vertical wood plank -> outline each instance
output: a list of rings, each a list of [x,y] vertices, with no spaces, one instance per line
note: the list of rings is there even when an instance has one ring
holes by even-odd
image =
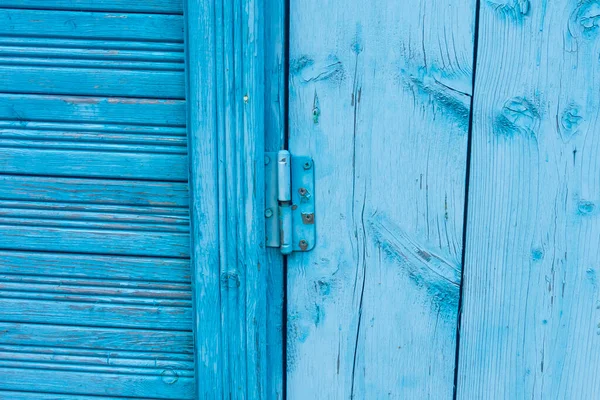
[[[265,0],[265,106],[265,151],[274,152],[283,149],[284,141],[287,107],[287,100],[285,79],[287,79],[285,68],[286,58],[286,1],[278,0]],[[267,358],[267,399],[282,400],[284,395],[284,345],[283,341],[284,333],[284,269],[283,258],[279,249],[267,248],[267,255]]]
[[[369,6],[358,0],[337,3],[310,0],[290,3],[290,148],[293,154],[307,154],[315,158],[317,216],[317,244],[312,252],[289,257],[288,298],[287,390],[289,399],[426,399],[450,399],[453,395],[457,313],[460,284],[467,143],[472,84],[474,0],[439,0],[385,1]]]
[[[190,251],[192,274],[194,321],[193,320],[196,383],[197,399],[217,399],[222,396],[224,387],[221,321],[220,266],[218,166],[218,141],[220,132],[217,125],[216,40],[215,2],[186,0],[184,4],[185,24],[187,125],[188,136],[191,240]]]
[[[188,0],[185,9],[189,111],[188,118],[191,160],[190,178],[192,209],[192,257],[194,284],[196,354],[198,389],[198,398],[273,399],[281,396],[282,369],[281,340],[276,315],[282,313],[282,257],[267,253],[264,245],[264,171],[265,128],[280,125],[281,116],[267,116],[272,103],[279,102],[265,86],[266,73],[276,75],[284,73],[265,52],[282,48],[283,26],[283,14],[270,10],[267,15],[264,0],[198,1]],[[275,143],[282,134],[269,132],[268,143]],[[283,9],[280,0],[268,0],[274,10]],[[267,30],[264,23],[267,19],[274,24]]]
[[[597,278],[600,270],[600,144],[598,113],[600,105],[599,27],[600,1],[531,1],[482,1],[474,110],[473,141],[462,322],[459,360],[458,399],[589,399],[598,397],[600,360],[600,289]]]

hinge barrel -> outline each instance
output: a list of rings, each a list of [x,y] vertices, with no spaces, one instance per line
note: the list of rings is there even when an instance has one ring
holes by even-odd
[[[278,152],[278,200],[281,202],[287,202],[291,201],[291,156],[288,150],[282,150]]]
[[[267,247],[279,247],[282,254],[288,255],[294,252],[305,252],[310,250],[314,247],[316,238],[315,221],[315,189],[313,160],[306,156],[292,156],[289,151],[283,150],[278,152],[269,152],[265,154],[265,238]]]
[[[279,211],[280,221],[280,250],[282,254],[287,255],[291,254],[293,251],[293,231],[292,208],[290,202],[280,203]]]

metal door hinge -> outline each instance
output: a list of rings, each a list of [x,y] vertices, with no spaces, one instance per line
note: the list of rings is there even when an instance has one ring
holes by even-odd
[[[265,211],[266,227],[266,243],[268,247],[279,247],[282,254],[290,254],[294,251],[308,251],[314,248],[316,238],[315,223],[314,174],[313,158],[305,156],[294,156],[285,150],[277,152],[269,152],[265,154],[265,183],[266,207]]]

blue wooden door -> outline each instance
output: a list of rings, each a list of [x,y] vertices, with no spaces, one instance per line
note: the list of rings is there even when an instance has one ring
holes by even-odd
[[[128,1],[124,0],[1,0],[0,5],[0,399],[98,399],[103,398],[192,399],[195,391],[192,326],[192,302],[189,253],[189,206],[185,109],[183,9],[181,0]]]
[[[315,157],[317,246],[309,253],[294,253],[288,260],[287,394],[289,399],[449,399],[453,398],[465,201],[465,188],[474,41],[475,0],[433,0],[334,3],[310,0],[290,2],[289,148],[293,154],[307,154]]]

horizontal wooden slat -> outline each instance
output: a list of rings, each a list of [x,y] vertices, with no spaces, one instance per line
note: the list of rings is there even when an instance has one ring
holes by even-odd
[[[0,129],[0,148],[19,148],[26,149],[33,148],[42,150],[46,149],[51,150],[67,150],[86,151],[109,152],[126,153],[165,154],[186,154],[186,146],[176,146],[170,145],[178,140],[165,141],[161,143],[161,137],[152,137],[140,135],[137,137],[130,136],[132,143],[118,140],[124,136],[120,135],[104,135],[95,133],[85,134],[76,134],[70,133],[63,135],[58,134],[37,138],[32,135],[23,140],[10,138],[8,136],[15,133],[6,130]],[[74,140],[62,140],[64,137],[74,136]],[[106,142],[101,141],[103,136],[106,140]],[[151,144],[158,141],[159,145]],[[136,142],[137,140],[146,142],[142,143]],[[166,142],[166,146],[161,144]],[[78,135],[80,140],[76,139]]]
[[[30,202],[24,202],[0,200],[0,225],[13,224],[15,220],[24,225],[40,225],[62,227],[78,227],[94,229],[118,229],[142,231],[157,231],[185,233],[189,231],[189,217],[183,209],[171,208],[100,206],[81,204]]]
[[[65,364],[99,366],[111,366],[154,369],[159,368],[170,368],[183,371],[192,371],[194,367],[192,354],[182,354],[158,352],[139,352],[92,349],[76,349],[47,346],[41,347],[10,345],[0,344],[0,359],[13,361],[18,360],[34,362],[52,362],[58,364]]]
[[[0,121],[0,146],[25,147],[71,148],[76,149],[113,150],[170,153],[187,153],[185,136],[166,135],[120,132],[97,132],[81,130],[77,131],[61,130],[28,129],[15,127],[3,128]]]
[[[0,303],[0,319],[6,322],[17,322],[47,324],[74,325],[81,325],[97,327],[109,327],[170,330],[186,331],[192,328],[191,309],[182,307],[165,307],[133,305],[119,305],[84,303],[78,302],[36,300],[24,299],[12,299],[4,298]]]
[[[158,352],[157,356],[164,353],[174,353],[191,355],[193,351],[192,332],[131,329],[98,328],[75,326],[66,326],[43,324],[0,322],[0,344],[6,345],[44,347],[50,346],[89,350],[101,350],[137,352]]]
[[[23,66],[0,66],[0,92],[12,93],[61,94],[95,96],[153,97],[167,99],[184,99],[184,76],[182,71],[144,71],[77,68],[62,68]]]
[[[141,99],[131,98],[118,98],[38,95],[18,94],[0,94],[0,120],[13,120],[18,126],[25,127],[29,121],[41,121],[90,123],[96,126],[103,124],[126,124],[149,126],[172,126],[181,127],[185,126],[185,102],[178,100]],[[132,126],[131,131],[136,129]],[[146,128],[137,128],[141,130]]]
[[[31,390],[34,381],[36,391],[45,392],[73,393],[77,394],[139,397],[144,398],[177,399],[192,399],[194,395],[194,379],[190,377],[180,377],[174,376],[172,371],[166,369],[163,376],[124,375],[116,374],[57,371],[41,369],[11,368],[0,368],[0,389],[7,390]]]
[[[15,63],[19,57],[32,62],[59,63],[93,61],[103,64],[107,62],[142,62],[158,64],[172,65],[171,68],[184,69],[184,56],[182,51],[138,50],[122,50],[123,43],[118,42],[99,49],[90,48],[95,43],[87,42],[78,43],[82,46],[90,46],[82,48],[70,47],[75,44],[67,41],[63,42],[59,41],[40,43],[32,43],[28,41],[19,46],[17,42],[12,45],[0,45],[0,65],[12,59]],[[0,43],[6,39],[0,38]]]
[[[193,372],[188,370],[182,370],[171,367],[141,368],[134,366],[125,366],[111,365],[103,366],[83,364],[80,363],[81,357],[73,357],[73,362],[55,362],[52,355],[41,360],[37,354],[7,353],[0,352],[0,368],[16,368],[39,369],[54,371],[77,372],[98,373],[121,374],[147,376],[161,376],[166,371],[175,374],[179,377],[193,377]]]
[[[51,202],[83,203],[111,205],[135,206],[172,207],[188,207],[189,199],[187,184],[180,182],[165,182],[88,179],[48,177],[37,177],[10,175],[0,175],[0,199]]]
[[[55,394],[49,393],[29,392],[21,391],[23,392],[4,390],[0,390],[0,400],[129,400],[133,399],[129,397],[125,398],[124,397],[102,396],[97,395],[91,396],[86,396],[74,394]],[[148,398],[147,400],[159,400],[155,398]]]
[[[121,0],[3,0],[0,6],[4,7],[43,9],[71,10],[94,11],[92,10],[110,11],[137,12],[167,13],[181,14],[183,11],[182,7],[183,0],[145,0],[141,1]]]
[[[186,182],[187,178],[187,156],[178,154],[165,154],[122,152],[104,152],[36,149],[32,148],[0,148],[0,173],[10,174],[69,176],[82,177],[140,179]]]
[[[64,48],[84,50],[134,51],[145,51],[174,52],[183,57],[183,43],[171,42],[137,41],[130,40],[126,41],[98,39],[93,37],[85,38],[78,38],[32,37],[22,37],[0,36],[0,45],[5,46],[26,46],[32,48],[57,49]]]
[[[51,11],[13,9],[0,9],[0,35],[21,36],[73,38],[84,38],[128,40],[141,40],[171,42],[183,42],[183,17],[176,15],[144,14],[89,12]]]
[[[77,79],[88,79],[89,75],[87,71],[83,71],[78,74],[76,69],[79,68],[91,69],[93,74],[98,76],[111,74],[121,76],[120,71],[135,71],[141,76],[135,80],[128,79],[129,84],[140,82],[144,79],[154,79],[157,75],[149,75],[145,73],[148,71],[165,71],[177,73],[183,73],[184,65],[179,63],[173,62],[135,61],[125,61],[117,59],[75,59],[61,58],[55,55],[51,55],[39,57],[25,57],[25,54],[20,57],[10,56],[0,53],[0,65],[12,68],[17,68],[19,71],[23,69],[31,71],[29,67],[44,68],[50,68],[52,72],[59,68],[64,68]],[[177,74],[164,75],[166,76],[178,78]],[[43,86],[30,86],[36,89]],[[52,81],[54,83],[58,86],[58,82]],[[71,91],[68,92],[76,94]]]
[[[0,285],[11,288],[20,287],[42,287],[44,292],[72,293],[79,292],[86,294],[95,294],[99,296],[104,296],[108,293],[115,293],[119,296],[130,296],[135,299],[151,298],[152,295],[158,295],[159,299],[177,299],[190,300],[191,286],[190,282],[182,283],[170,281],[154,281],[147,279],[134,279],[136,275],[131,279],[120,279],[85,277],[72,277],[64,275],[55,275],[45,274],[43,270],[38,276],[34,273],[26,274],[27,268],[21,268],[26,272],[22,272],[17,268],[3,268],[0,272]],[[82,257],[93,257],[89,255],[72,254],[74,255],[57,254],[66,258],[72,256],[73,263]],[[56,254],[49,253],[21,252],[25,254]],[[12,251],[6,252],[0,250],[0,255],[8,253],[20,253]],[[158,265],[162,264],[165,259],[159,259]],[[110,259],[110,256],[97,256]],[[120,257],[124,258],[134,258],[132,257]]]
[[[151,287],[171,288],[181,290],[189,287],[190,277],[190,269],[189,260],[174,259],[168,258],[125,257],[73,254],[62,254],[10,251],[0,251],[0,274],[36,275],[60,278],[59,282],[69,283],[69,280],[76,280],[72,284],[81,284],[96,285],[100,283],[96,280],[112,280],[125,287],[149,287],[134,282],[170,282],[175,283],[170,286],[151,285]]]
[[[0,249],[15,250],[21,250],[66,252],[121,255],[179,257],[189,257],[189,233],[144,232],[109,230],[71,229],[9,225],[0,225]]]
[[[99,286],[70,284],[66,282],[56,282],[41,280],[37,282],[21,282],[19,277],[0,277],[0,298],[7,299],[22,299],[79,302],[99,304],[146,305],[161,307],[191,307],[191,291],[184,291],[149,288],[121,288],[115,285]]]

